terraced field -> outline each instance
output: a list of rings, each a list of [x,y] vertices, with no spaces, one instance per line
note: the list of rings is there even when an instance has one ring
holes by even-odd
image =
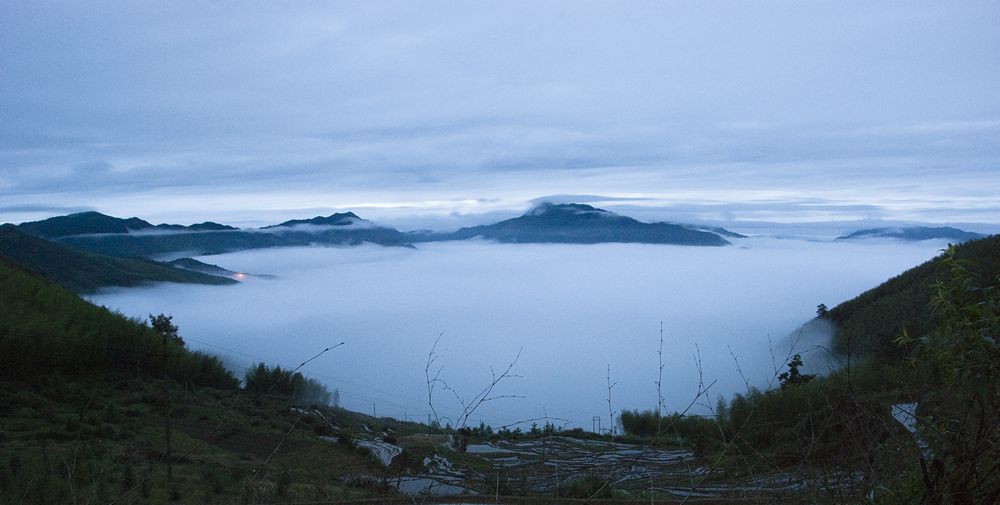
[[[498,496],[535,496],[544,495],[569,497],[630,498],[684,499],[700,501],[795,501],[818,496],[846,487],[854,481],[854,477],[846,474],[816,478],[788,473],[771,473],[740,477],[727,476],[725,472],[710,470],[689,451],[595,440],[586,440],[556,436],[535,439],[469,443],[462,448],[452,440],[442,439],[422,447],[408,447],[408,451],[425,453],[421,472],[401,472],[384,483],[407,495],[438,497],[487,496],[494,499]],[[411,446],[405,439],[400,445]]]

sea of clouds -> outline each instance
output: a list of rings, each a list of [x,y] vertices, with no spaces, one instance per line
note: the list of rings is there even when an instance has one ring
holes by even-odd
[[[455,393],[468,401],[491,381],[491,369],[499,374],[520,353],[511,378],[502,381],[492,395],[513,396],[484,403],[468,420],[499,426],[545,416],[567,420],[570,427],[591,428],[593,415],[608,426],[608,371],[610,366],[611,410],[656,408],[661,321],[663,329],[663,394],[667,410],[684,410],[696,397],[700,382],[711,387],[709,395],[699,398],[691,412],[706,413],[716,400],[752,386],[772,386],[795,340],[798,353],[827,343],[828,335],[815,324],[797,340],[800,326],[813,318],[819,302],[832,307],[937,254],[944,244],[935,242],[830,242],[750,237],[720,248],[629,244],[567,245],[505,245],[475,241],[423,244],[417,249],[378,246],[285,248],[250,251],[198,258],[236,271],[276,276],[272,278],[249,277],[238,286],[161,285],[103,291],[89,299],[129,316],[170,313],[191,347],[219,354],[239,375],[251,363],[262,360],[291,369],[330,345],[346,343],[307,364],[302,371],[340,391],[342,406],[363,412],[426,421],[429,410],[425,372],[429,352],[440,335],[434,368],[455,392],[436,388],[433,403],[440,416],[457,419],[462,410]],[[836,360],[822,351],[807,353],[807,366],[820,371]]]

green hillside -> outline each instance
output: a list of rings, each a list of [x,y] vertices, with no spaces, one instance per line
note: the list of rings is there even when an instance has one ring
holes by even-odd
[[[865,491],[865,500],[833,495],[835,503],[922,503],[953,504],[998,503],[1000,496],[1000,349],[1000,237],[992,236],[950,248],[945,254],[903,273],[829,311],[827,315],[837,326],[835,346],[842,352],[850,351],[851,359],[842,360],[842,368],[825,377],[802,376],[796,368],[803,363],[798,355],[786,359],[787,372],[776,374],[774,388],[749,390],[717,403],[713,418],[659,420],[655,411],[630,412],[632,431],[651,423],[688,438],[702,454],[711,454],[719,462],[742,465],[750,474],[777,467],[826,479],[849,469]]]
[[[260,391],[244,391],[216,357],[187,350],[181,338],[91,304],[53,283],[0,259],[0,433],[0,504],[100,503],[236,503],[358,499],[391,492],[368,481],[353,484],[345,475],[384,475],[388,470],[352,442],[363,424],[382,428],[383,422],[336,408],[318,407],[305,416],[302,404],[282,387],[267,387]],[[293,373],[263,368],[269,378],[280,376],[293,385],[312,382]],[[319,437],[337,434],[339,444]],[[397,458],[396,472],[404,466],[407,458]]]
[[[924,335],[937,323],[929,308],[935,284],[946,279],[949,271],[938,257],[886,281],[882,284],[830,309],[828,317],[836,323],[835,349],[843,354],[866,355],[876,355],[886,358],[897,358],[901,356],[902,349],[894,343],[904,328],[912,335]],[[970,267],[974,276],[983,283],[992,283],[1000,274],[1000,235],[994,235],[955,246],[956,258],[973,261]]]
[[[216,285],[233,284],[238,281],[231,279],[178,268],[151,260],[134,258],[116,258],[74,249],[29,235],[10,225],[2,225],[0,229],[0,258],[34,272],[78,293],[92,292],[98,288],[112,286],[135,286],[155,282],[199,283]]]
[[[0,368],[0,378],[22,379],[45,374],[102,378],[143,374],[181,378],[192,383],[220,387],[235,387],[236,382],[216,358],[187,351],[179,340],[162,337],[146,325],[89,303],[66,289],[0,259],[0,348],[4,357],[4,366]]]

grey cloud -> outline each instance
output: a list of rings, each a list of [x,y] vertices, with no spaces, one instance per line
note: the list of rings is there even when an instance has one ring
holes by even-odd
[[[0,56],[6,78],[0,81],[0,193],[23,202],[52,197],[68,207],[144,199],[176,213],[177,195],[222,192],[282,209],[303,192],[328,193],[330,199],[373,203],[447,200],[471,194],[503,202],[483,212],[514,209],[541,194],[696,195],[724,194],[737,205],[766,190],[828,197],[844,212],[902,213],[894,201],[917,195],[923,208],[990,209],[1000,191],[993,175],[1000,160],[999,56],[988,48],[1000,46],[994,3],[865,5],[844,9],[840,2],[780,3],[577,5],[520,2],[484,5],[387,3],[245,4],[228,2],[143,5],[98,2],[3,3],[0,14],[5,50]],[[226,209],[251,220],[254,208]],[[838,210],[785,206],[789,212]],[[986,210],[978,219],[999,220],[997,213]],[[917,189],[893,190],[916,179]],[[105,162],[104,171],[86,163]]]
[[[738,226],[741,221],[770,220],[783,221],[795,216],[812,221],[823,221],[831,217],[847,216],[864,217],[870,219],[887,217],[893,214],[878,205],[858,204],[845,204],[817,199],[809,201],[777,201],[730,203],[673,203],[666,201],[648,200],[642,205],[636,205],[609,203],[604,208],[640,219],[650,221],[662,220],[703,224],[724,222],[723,226]]]
[[[532,205],[548,202],[551,203],[591,203],[614,202],[622,202],[648,200],[643,198],[618,197],[598,195],[570,194],[554,194],[535,198],[531,200]]]

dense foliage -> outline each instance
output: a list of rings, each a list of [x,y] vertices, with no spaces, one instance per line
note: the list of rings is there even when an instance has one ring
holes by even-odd
[[[846,493],[846,489],[862,489],[866,502],[947,504],[996,503],[1000,498],[1000,323],[1000,241],[996,236],[949,248],[946,253],[826,312],[818,309],[818,316],[832,319],[838,326],[838,343],[844,351],[850,346],[854,360],[845,360],[842,370],[816,379],[801,373],[802,358],[794,355],[778,378],[782,387],[763,391],[755,388],[718,402],[713,419],[658,415],[655,411],[622,411],[620,421],[627,434],[668,439],[672,436],[735,473],[781,470],[828,481],[826,493]],[[845,496],[844,501],[857,502],[861,495]]]
[[[837,351],[854,355],[878,355],[880,360],[900,360],[908,351],[894,342],[904,329],[912,335],[926,335],[941,322],[928,308],[935,293],[933,286],[947,278],[949,268],[943,261],[943,257],[939,257],[903,273],[864,293],[829,310],[826,316],[836,324],[837,332],[834,344]],[[1000,234],[954,246],[954,258],[961,260],[971,259],[975,262],[969,266],[971,276],[988,282],[1000,275]]]
[[[0,421],[0,504],[97,503],[242,503],[288,501],[343,500],[370,497],[375,493],[344,481],[340,476],[355,473],[372,474],[385,471],[377,461],[356,449],[316,438],[333,434],[346,438],[358,429],[355,417],[335,408],[308,415],[294,409],[287,395],[247,395],[237,392],[238,381],[213,357],[187,350],[170,315],[150,315],[149,324],[127,318],[87,302],[63,288],[0,259]]]
[[[915,347],[913,365],[924,369],[926,380],[921,386],[926,392],[917,411],[918,433],[926,449],[920,457],[921,479],[926,500],[931,503],[995,503],[1000,500],[1000,340],[1000,278],[992,279],[992,283],[984,285],[971,274],[972,262],[959,259],[951,247],[941,262],[949,271],[949,279],[936,285],[931,307],[940,324],[935,331],[915,339],[905,335],[899,340]]]
[[[147,376],[221,388],[235,388],[238,382],[215,357],[185,349],[181,341],[165,337],[144,324],[88,303],[67,290],[0,260],[0,352],[4,357],[4,366],[0,368],[0,378],[22,380],[54,373],[66,376]]]
[[[944,277],[927,287],[926,321],[916,324],[904,317],[899,320],[900,327],[922,328],[924,323],[934,325],[918,334],[901,330],[893,340],[906,359],[885,359],[885,354],[876,354],[824,378],[768,391],[753,390],[719,403],[716,419],[720,429],[713,446],[731,456],[753,454],[753,465],[804,466],[831,469],[857,468],[875,497],[884,502],[946,504],[996,503],[1000,498],[1000,371],[1000,277],[982,275],[992,268],[978,263],[981,258],[988,265],[997,258],[995,249],[973,261],[961,258],[962,247],[952,247],[932,263],[898,277],[895,286],[927,279],[929,269],[944,271]],[[885,291],[897,303],[925,290],[912,287]],[[880,306],[882,301],[869,298],[868,306]],[[917,405],[912,415],[906,413],[905,405]],[[979,241],[978,247],[997,242]],[[972,249],[972,255],[987,251]]]
[[[629,435],[644,437],[652,437],[660,434],[662,427],[662,416],[655,411],[651,410],[641,411],[637,409],[635,410],[624,410],[620,412],[618,420],[624,432]]]
[[[251,401],[249,395],[208,388],[185,388],[176,383],[165,389],[166,382],[150,378],[111,380],[51,376],[38,378],[29,384],[0,380],[0,504],[153,504],[322,503],[375,497],[384,490],[362,489],[344,476],[356,474],[373,475],[388,471],[365,451],[355,448],[349,441],[363,431],[352,415],[338,409],[323,409],[321,416],[296,413],[286,397],[270,396]],[[336,435],[346,442],[333,444],[317,435]],[[172,472],[165,456],[168,445],[173,450]],[[334,431],[329,422],[335,422],[342,430]],[[165,421],[169,412],[170,436]]]
[[[266,394],[270,393],[279,394],[291,397],[300,402],[307,405],[329,405],[331,400],[331,394],[324,385],[310,378],[305,377],[301,372],[285,370],[279,366],[269,367],[265,363],[260,363],[247,370],[244,381],[246,389],[257,394]]]

